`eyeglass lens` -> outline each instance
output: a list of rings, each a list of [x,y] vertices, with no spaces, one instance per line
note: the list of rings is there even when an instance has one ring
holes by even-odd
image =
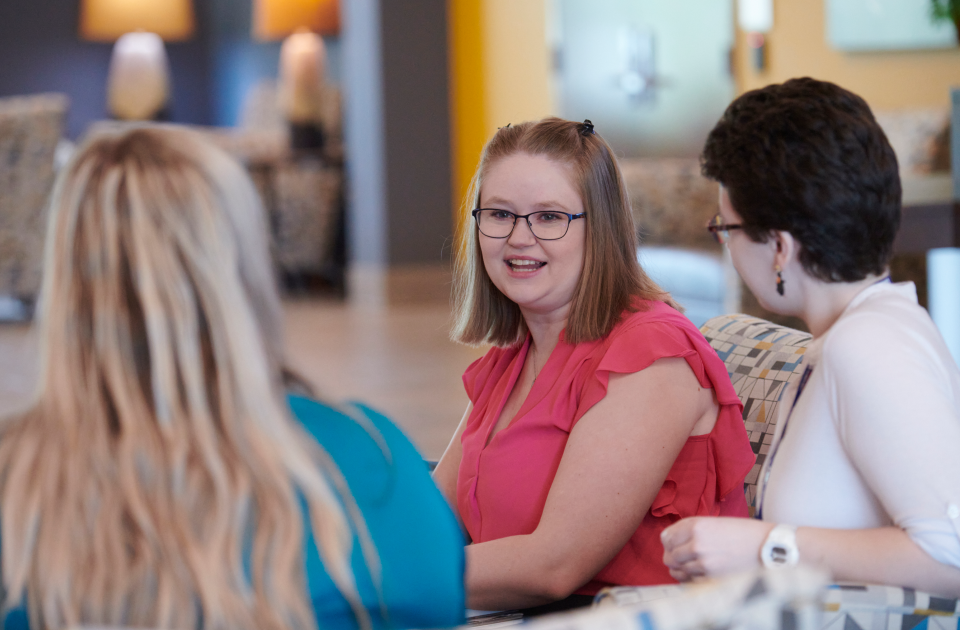
[[[723,218],[718,214],[712,218],[708,225],[708,229],[717,243],[723,245],[729,241],[729,231],[724,229]]]
[[[534,235],[540,240],[555,240],[563,237],[568,230],[570,219],[566,214],[549,211],[531,213],[526,219]],[[478,211],[476,215],[479,230],[486,236],[494,238],[506,238],[511,234],[519,217],[508,211],[493,209],[483,209]]]

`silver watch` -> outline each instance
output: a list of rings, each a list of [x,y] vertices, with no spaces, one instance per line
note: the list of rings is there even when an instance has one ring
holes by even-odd
[[[764,566],[770,568],[795,566],[799,560],[799,553],[796,541],[796,527],[791,525],[778,524],[769,533],[760,551],[760,557]]]

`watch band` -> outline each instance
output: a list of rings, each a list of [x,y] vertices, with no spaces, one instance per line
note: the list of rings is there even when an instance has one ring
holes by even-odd
[[[796,527],[791,525],[778,524],[769,533],[760,551],[760,558],[764,566],[770,568],[795,566],[800,559],[796,541]]]

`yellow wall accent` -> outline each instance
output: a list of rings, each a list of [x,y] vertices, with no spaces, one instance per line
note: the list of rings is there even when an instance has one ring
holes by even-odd
[[[759,74],[753,67],[749,49],[743,32],[738,32],[735,51],[735,72],[739,93],[795,77],[808,76],[833,82],[862,96],[873,108],[882,110],[950,106],[949,89],[960,84],[960,49],[848,53],[833,49],[826,40],[825,0],[774,0],[774,27],[767,37],[768,68]]]
[[[501,125],[546,117],[554,111],[551,87],[551,53],[547,38],[547,0],[448,0],[450,89],[452,137],[454,208],[459,211],[484,144]]]
[[[448,33],[452,171],[453,181],[453,194],[452,207],[457,217],[485,141],[486,102],[484,65],[483,0],[448,0]]]
[[[487,97],[485,131],[487,139],[502,125],[544,118],[554,111],[551,87],[551,52],[547,37],[547,0],[483,0],[484,36],[484,84]]]

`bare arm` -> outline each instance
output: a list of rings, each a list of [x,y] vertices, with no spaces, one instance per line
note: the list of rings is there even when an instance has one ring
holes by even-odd
[[[537,529],[529,535],[508,537],[467,547],[467,587],[469,608],[485,610],[528,607],[562,599],[590,580],[617,554],[639,526],[689,435],[697,429],[710,430],[718,412],[712,390],[702,388],[684,359],[665,358],[634,374],[611,374],[606,397],[585,414],[571,432]]]
[[[462,456],[462,447],[461,438],[472,409],[472,402],[468,404],[459,425],[433,473],[433,479],[452,508],[455,514],[459,515],[457,508],[457,478]]]
[[[896,527],[848,530],[801,527],[797,531],[797,544],[802,562],[826,568],[837,581],[890,584],[904,586],[951,597],[960,597],[960,570],[936,561],[913,542],[905,531]],[[747,519],[721,518],[691,518],[679,522],[663,532],[665,552],[664,561],[675,578],[682,581],[701,576],[715,576],[760,565],[759,550],[774,524]]]

